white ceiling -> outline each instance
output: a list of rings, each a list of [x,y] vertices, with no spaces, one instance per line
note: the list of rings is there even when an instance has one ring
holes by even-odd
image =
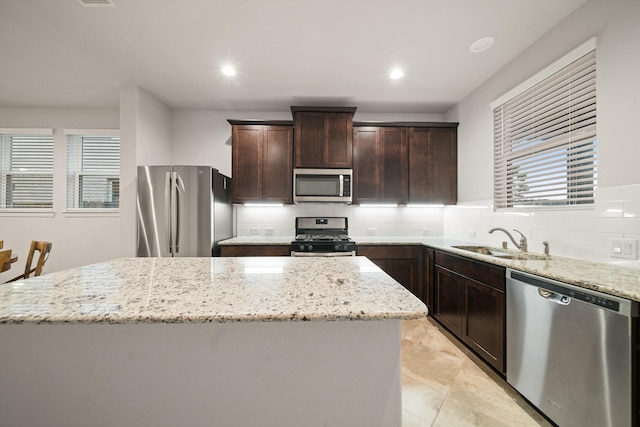
[[[586,0],[113,0],[117,7],[83,7],[78,0],[0,0],[0,107],[119,107],[119,86],[131,83],[145,88],[171,108],[276,111],[288,110],[290,105],[316,105],[357,106],[360,112],[442,113],[461,100]],[[480,54],[469,53],[469,45],[478,38],[490,35],[497,39],[492,49]],[[219,68],[227,62],[234,64],[239,72],[233,80],[222,75]],[[405,77],[398,81],[389,80],[388,74],[395,65],[404,68]]]

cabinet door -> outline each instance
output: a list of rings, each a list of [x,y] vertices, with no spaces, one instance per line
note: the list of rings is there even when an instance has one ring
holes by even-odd
[[[421,246],[397,245],[360,245],[357,252],[359,256],[366,256],[379,267],[424,302],[424,292],[422,272],[423,256]]]
[[[331,168],[351,168],[353,163],[352,158],[353,146],[352,113],[325,113],[324,120],[324,149],[324,166]]]
[[[421,293],[421,287],[418,281],[418,273],[417,271],[418,265],[415,259],[389,259],[386,263],[385,271],[388,274],[401,284],[408,290],[422,300]]]
[[[447,204],[455,204],[457,201],[457,129],[453,128],[432,128],[430,131],[430,143],[431,151],[427,168],[432,171],[431,181],[435,184],[432,187],[432,200],[436,202]]]
[[[462,336],[462,331],[464,315],[464,306],[465,284],[462,277],[448,270],[442,268],[436,265],[435,272],[435,306],[434,317],[442,323],[457,336]]]
[[[280,201],[286,203],[292,203],[293,155],[293,146],[292,142],[293,136],[293,131],[291,127],[277,126],[268,126],[264,128],[263,191],[262,200],[269,201]]]
[[[324,156],[325,152],[324,141],[324,134],[325,130],[324,121],[324,113],[320,112],[297,112],[295,115],[295,167],[324,167]]]
[[[409,168],[409,192],[408,197],[410,203],[436,203],[455,204],[457,200],[457,128],[409,128],[408,132]]]
[[[395,203],[406,203],[407,197],[407,145],[405,128],[393,128],[361,127],[354,130],[354,195],[356,203],[378,202]]]
[[[429,312],[433,317],[435,288],[434,271],[434,250],[427,247],[424,251],[424,301],[427,306]]]
[[[465,278],[466,288],[465,300],[466,314],[466,323],[463,328],[462,339],[488,362],[501,372],[504,372],[505,324],[505,294],[501,291],[482,283]]]
[[[379,146],[378,129],[371,127],[357,128],[354,132],[354,200],[356,203],[365,202],[376,202],[379,198],[379,164],[378,160]]]
[[[402,203],[407,203],[407,186],[408,168],[406,129],[404,128],[392,128],[379,128],[380,140],[378,158],[380,171],[379,176],[379,202]]]
[[[233,125],[232,130],[232,203],[239,203],[264,201],[292,203],[292,165],[293,131],[290,126],[242,125]]]
[[[246,126],[234,125],[232,128],[232,177],[233,181],[232,190],[232,199],[233,203],[241,203],[245,202],[258,201],[262,199],[263,157],[263,126]]]

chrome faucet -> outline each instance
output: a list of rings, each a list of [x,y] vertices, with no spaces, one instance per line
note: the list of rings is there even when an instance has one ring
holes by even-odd
[[[513,230],[520,234],[520,239],[519,243],[516,242],[514,238],[511,234],[510,232],[503,228],[495,227],[497,228],[493,228],[488,231],[489,233],[493,233],[495,231],[501,231],[507,234],[507,235],[516,247],[517,248],[521,250],[523,252],[527,252],[527,240],[525,236],[519,231],[515,229]]]

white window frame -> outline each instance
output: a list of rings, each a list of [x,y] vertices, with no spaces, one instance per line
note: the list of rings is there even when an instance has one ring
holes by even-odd
[[[116,129],[64,129],[64,133],[66,137],[67,151],[67,186],[66,209],[65,213],[70,214],[97,214],[112,213],[117,214],[119,211],[119,202],[117,207],[83,207],[79,206],[80,179],[84,176],[112,176],[120,180],[120,166],[117,172],[111,170],[83,171],[81,166],[82,160],[82,149],[77,149],[71,144],[82,144],[82,138],[87,137],[120,137],[120,131]]]
[[[593,208],[597,183],[597,149],[595,84],[597,38],[593,37],[555,62],[489,104],[494,114],[494,210],[516,210]],[[580,74],[582,78],[580,88],[574,90],[574,77]],[[567,80],[570,75],[571,86],[561,85]],[[527,177],[523,182],[517,182],[521,175]],[[525,173],[518,173],[521,166],[525,166]],[[548,114],[553,120],[543,116]],[[553,111],[548,106],[553,106]]]
[[[23,214],[33,214],[37,216],[41,214],[50,215],[53,211],[53,207],[54,199],[53,195],[54,179],[54,157],[55,147],[54,132],[52,128],[0,128],[0,134],[3,138],[0,142],[0,214],[3,216],[23,216]],[[16,176],[18,175],[41,175],[44,177],[48,177],[51,183],[50,202],[50,206],[44,207],[11,207],[7,206],[7,199],[9,192],[7,188],[7,180],[8,176]],[[11,157],[9,143],[5,141],[5,136],[14,137],[51,137],[51,147],[46,153],[49,158],[51,165],[50,169],[46,170],[37,170],[25,171],[11,170]]]

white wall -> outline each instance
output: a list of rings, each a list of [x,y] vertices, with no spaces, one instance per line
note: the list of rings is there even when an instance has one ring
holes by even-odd
[[[78,266],[116,257],[118,253],[118,234],[119,220],[117,215],[66,214],[66,139],[62,129],[68,128],[83,129],[119,129],[119,114],[117,109],[74,109],[52,108],[0,108],[0,127],[13,128],[54,128],[54,178],[53,213],[45,216],[15,216],[15,214],[0,214],[0,239],[5,239],[5,248],[11,248],[20,258],[10,271],[0,274],[0,283],[9,279],[23,272],[31,240],[45,240],[53,243],[51,255],[45,267],[45,273]]]
[[[135,256],[136,242],[136,201],[137,165],[169,164],[172,162],[171,155],[171,111],[152,94],[138,86],[126,86],[121,89],[120,104],[121,131],[120,220],[120,227],[119,232],[120,240],[118,256]]]
[[[609,262],[618,261],[608,256],[609,237],[640,238],[640,169],[637,165],[640,154],[640,145],[636,140],[635,127],[640,116],[640,86],[636,77],[640,75],[640,60],[637,43],[640,38],[640,3],[636,0],[591,0],[531,46],[445,115],[447,120],[460,122],[458,133],[458,165],[459,199],[463,205],[492,206],[493,158],[492,114],[489,103],[594,35],[598,36],[597,61],[598,135],[598,186],[596,206],[590,210],[567,210],[522,212],[513,214],[496,213],[490,208],[468,209],[446,208],[444,230],[453,237],[467,238],[470,231],[476,233],[479,240],[496,243],[505,239],[501,236],[489,237],[487,229],[494,226],[519,229],[533,240],[532,250],[542,250],[541,242],[549,239],[553,253]]]

